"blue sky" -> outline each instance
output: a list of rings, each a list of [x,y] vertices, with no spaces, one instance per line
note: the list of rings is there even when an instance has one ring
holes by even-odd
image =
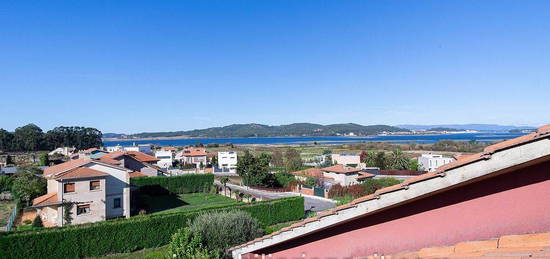
[[[1,128],[11,130],[32,122],[47,130],[60,125],[80,125],[96,127],[104,132],[126,132],[183,130],[252,122],[276,125],[297,122],[330,123],[391,124],[492,123],[536,126],[550,122],[550,1],[322,1],[318,0],[228,1],[1,1],[0,6],[0,90]]]

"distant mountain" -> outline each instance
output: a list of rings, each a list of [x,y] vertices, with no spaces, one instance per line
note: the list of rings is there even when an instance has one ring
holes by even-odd
[[[426,130],[429,131],[442,131],[451,132],[460,131],[464,131],[464,129],[449,128],[445,127],[435,127],[437,128],[431,128]]]
[[[352,133],[359,136],[374,135],[383,132],[406,132],[410,130],[386,125],[375,125],[365,126],[351,123],[343,124],[324,125],[308,123],[296,123],[287,125],[273,126],[252,123],[250,124],[237,124],[221,127],[216,127],[204,129],[199,129],[187,131],[163,132],[147,132],[130,135],[130,137],[139,138],[170,137],[204,137],[208,138],[219,137],[268,137],[291,136],[324,136],[347,135]]]
[[[127,134],[111,133],[103,133],[103,138],[124,138],[126,135]]]
[[[434,128],[449,128],[469,130],[486,131],[508,131],[516,129],[535,129],[534,127],[526,126],[514,126],[508,125],[486,124],[444,124],[440,125],[395,125],[398,127],[416,131],[421,130],[426,130]]]

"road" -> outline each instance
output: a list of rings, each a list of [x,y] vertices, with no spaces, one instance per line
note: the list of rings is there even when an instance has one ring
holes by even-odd
[[[245,193],[248,193],[256,197],[260,197],[263,199],[277,199],[281,198],[299,196],[300,194],[292,192],[272,192],[260,190],[252,189],[246,186],[241,186],[228,183],[227,182],[227,186],[233,190],[238,190]],[[319,212],[335,207],[336,201],[319,197],[307,195],[302,195],[305,201],[304,204],[304,208],[306,211],[309,210]],[[215,181],[216,184],[221,185],[218,181]]]

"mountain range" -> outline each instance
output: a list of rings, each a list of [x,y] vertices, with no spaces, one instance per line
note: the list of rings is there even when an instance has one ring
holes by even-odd
[[[487,131],[505,131],[525,129],[536,129],[535,127],[527,126],[500,125],[494,124],[449,124],[427,125],[415,125],[405,124],[403,125],[397,125],[394,127],[404,128],[410,130],[416,130],[414,131],[422,130],[426,130],[436,128],[447,128],[468,130]]]
[[[352,123],[324,125],[309,123],[297,123],[285,125],[275,126],[261,124],[252,123],[248,124],[234,124],[222,127],[216,127],[186,131],[160,132],[146,132],[129,135],[114,133],[105,133],[104,138],[152,138],[175,137],[203,137],[207,138],[222,137],[270,137],[293,136],[325,136],[348,135],[351,133],[358,136],[375,135],[383,132],[407,132],[410,130],[386,125],[370,125],[366,126]]]

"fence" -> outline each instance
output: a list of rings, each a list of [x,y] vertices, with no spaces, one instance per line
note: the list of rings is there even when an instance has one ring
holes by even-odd
[[[13,224],[17,216],[18,208],[17,204],[16,204],[8,220],[5,231],[10,231],[13,226]]]

